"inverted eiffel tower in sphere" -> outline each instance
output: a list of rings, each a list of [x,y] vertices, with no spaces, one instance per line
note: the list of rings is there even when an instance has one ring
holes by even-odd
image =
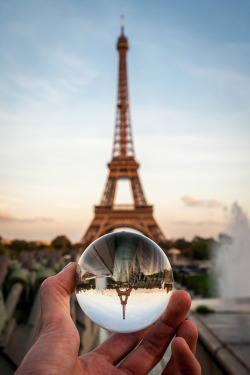
[[[153,217],[153,207],[147,204],[138,174],[139,163],[135,160],[135,156],[132,136],[129,106],[126,55],[129,47],[128,40],[124,34],[124,27],[122,24],[121,29],[121,33],[117,43],[117,48],[119,55],[119,67],[118,88],[115,129],[112,156],[112,161],[108,164],[109,172],[103,195],[99,206],[95,206],[95,213],[94,218],[83,237],[83,243],[86,247],[93,241],[99,237],[112,231],[113,229],[121,227],[130,227],[141,232],[158,243],[165,241],[165,237]],[[128,179],[131,184],[134,205],[114,205],[115,196],[118,179]]]

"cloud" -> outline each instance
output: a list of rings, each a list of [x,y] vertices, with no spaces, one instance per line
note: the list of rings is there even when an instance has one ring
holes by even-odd
[[[190,196],[183,196],[181,199],[184,204],[188,207],[198,207],[215,208],[219,208],[223,207],[223,204],[220,202],[213,199],[197,199]]]
[[[219,226],[224,225],[224,223],[219,221],[200,221],[193,222],[195,221],[179,220],[181,221],[176,220],[178,221],[172,221],[171,224],[179,225],[184,226]]]
[[[45,222],[50,222],[55,221],[51,218],[42,217],[30,218],[19,218],[8,214],[3,212],[0,212],[0,222],[4,222],[7,223],[11,222],[28,223]]]

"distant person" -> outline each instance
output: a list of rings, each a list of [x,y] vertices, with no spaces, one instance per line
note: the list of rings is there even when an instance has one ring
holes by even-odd
[[[161,374],[166,375],[201,375],[200,366],[194,355],[197,341],[197,330],[193,323],[184,320],[190,307],[190,297],[186,292],[180,291],[174,292],[167,308],[162,317],[151,327],[136,333],[114,334],[93,351],[78,358],[79,345],[80,341],[78,332],[70,315],[69,297],[75,288],[75,275],[76,263],[69,263],[58,275],[51,277],[44,281],[41,287],[41,316],[34,344],[26,355],[16,372],[16,375],[74,375],[142,375],[147,374],[161,359],[174,336],[176,335],[171,345],[172,357]],[[125,358],[125,359],[116,369],[115,365]],[[140,341],[140,345],[135,349]]]

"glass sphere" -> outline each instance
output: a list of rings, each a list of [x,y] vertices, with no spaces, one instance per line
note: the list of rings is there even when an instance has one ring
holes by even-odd
[[[100,326],[112,332],[134,332],[143,329],[156,321],[164,311],[172,294],[173,284],[173,278],[171,266],[165,254],[159,246],[147,237],[136,233],[124,232],[117,232],[102,236],[88,246],[81,256],[77,267],[76,284],[76,294],[78,302],[82,309],[91,320]]]

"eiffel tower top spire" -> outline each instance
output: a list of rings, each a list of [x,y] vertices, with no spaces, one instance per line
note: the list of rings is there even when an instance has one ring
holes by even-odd
[[[123,14],[121,17],[121,35],[124,35],[124,26],[125,24],[124,19],[125,19]]]
[[[134,149],[132,135],[130,116],[129,103],[128,87],[127,70],[126,55],[129,48],[128,40],[124,33],[124,18],[122,15],[121,20],[121,34],[118,40],[117,44],[117,48],[119,55],[118,82],[117,102],[116,109],[116,114],[115,127],[113,147],[112,156],[112,160],[117,159],[134,159]]]

